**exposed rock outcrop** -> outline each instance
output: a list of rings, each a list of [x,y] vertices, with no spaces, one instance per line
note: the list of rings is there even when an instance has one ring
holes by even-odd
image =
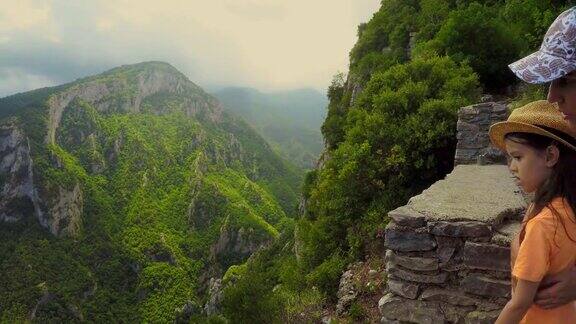
[[[80,232],[82,222],[83,206],[84,202],[83,195],[80,185],[77,182],[71,190],[58,186],[56,194],[51,197],[46,197],[42,200],[45,202],[47,212],[40,213],[42,215],[39,219],[41,225],[50,230],[51,233],[55,235],[76,237]]]
[[[223,292],[222,281],[221,279],[211,278],[209,283],[208,296],[208,300],[204,308],[204,313],[209,316],[217,314],[220,312],[221,303],[223,299]]]
[[[43,219],[43,214],[40,208],[40,203],[37,191],[34,185],[33,169],[29,143],[23,132],[17,125],[16,121],[11,121],[3,125],[0,125],[0,221],[9,222],[16,222],[28,216],[35,216],[39,219]]]
[[[82,191],[78,183],[69,190],[58,186],[52,190],[40,190],[34,180],[33,165],[29,143],[24,133],[17,125],[16,121],[12,121],[0,126],[0,186],[1,190],[0,203],[0,221],[11,222],[16,222],[30,216],[35,216],[43,227],[47,228],[53,235],[67,235],[74,236],[78,234],[81,226],[81,218],[83,211],[83,200]]]
[[[190,318],[194,315],[200,314],[201,313],[201,309],[199,305],[192,301],[187,301],[187,303],[180,308],[176,310],[176,318],[174,322],[174,323],[181,324],[185,324],[190,323]]]
[[[258,251],[271,243],[273,237],[262,237],[262,234],[257,234],[253,228],[246,228],[242,227],[238,228],[229,225],[225,222],[220,229],[220,233],[216,242],[211,246],[208,258],[209,262],[203,272],[199,275],[200,291],[206,293],[210,294],[209,290],[212,284],[213,278],[222,278],[226,270],[232,265],[240,264],[246,261]]]
[[[355,301],[358,296],[358,291],[354,284],[354,274],[352,269],[349,269],[343,274],[340,280],[338,294],[337,292],[338,302],[336,308],[337,315],[343,315],[345,311],[347,311],[353,301]]]
[[[220,231],[220,235],[217,242],[211,247],[210,251],[211,259],[215,261],[225,269],[230,265],[240,263],[246,259],[260,248],[268,244],[268,241],[263,241],[257,238],[257,235],[254,229],[250,228],[242,228],[237,229],[224,225]]]
[[[44,290],[42,295],[32,309],[29,314],[29,320],[33,320],[36,318],[37,312],[39,308],[40,307],[51,301],[55,297],[53,294],[49,293],[45,287],[43,287]]]

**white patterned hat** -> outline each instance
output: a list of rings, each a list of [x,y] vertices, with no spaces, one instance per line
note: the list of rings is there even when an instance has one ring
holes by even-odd
[[[562,77],[576,69],[576,6],[561,13],[551,25],[548,30],[541,45],[540,50],[525,57],[509,65],[509,67],[518,77],[526,82],[535,84],[549,82],[555,79]]]

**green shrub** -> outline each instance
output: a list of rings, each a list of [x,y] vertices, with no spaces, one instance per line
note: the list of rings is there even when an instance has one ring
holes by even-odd
[[[357,302],[353,302],[350,306],[349,311],[348,309],[348,314],[353,320],[358,321],[359,321],[365,318],[366,314],[366,312],[361,304]]]
[[[526,84],[524,90],[520,94],[515,97],[513,101],[509,103],[509,109],[513,110],[520,107],[525,105],[533,101],[546,99],[548,89],[547,88],[547,84],[543,85],[536,85]]]
[[[344,95],[344,75],[341,73],[334,75],[331,85],[329,86],[327,95],[330,101],[326,118],[321,128],[326,143],[329,148],[333,148],[342,141],[344,135],[343,130],[345,112],[344,108],[348,103]]]
[[[230,266],[226,272],[223,277],[223,283],[226,284],[229,282],[235,282],[235,281],[240,279],[246,275],[247,269],[247,264],[244,264],[240,265],[234,265]]]
[[[272,292],[273,284],[269,276],[258,271],[249,270],[247,273],[233,284],[225,288],[222,305],[224,315],[234,323],[271,323],[278,322],[282,307],[282,304],[278,297]]]
[[[308,212],[315,216],[311,222],[301,220],[298,225],[298,234],[301,242],[303,263],[310,269],[315,268],[338,249],[349,252],[352,244],[355,249],[362,247],[360,241],[374,237],[375,232],[369,229],[377,227],[382,218],[371,216],[372,222],[363,227],[367,232],[358,231],[363,223],[369,220],[367,213],[385,215],[388,211],[406,202],[409,197],[417,193],[442,177],[451,170],[455,147],[456,113],[458,108],[474,102],[479,96],[479,86],[476,76],[469,67],[456,63],[448,57],[419,57],[408,63],[395,66],[385,71],[373,74],[354,106],[347,115],[344,141],[330,153],[331,157],[317,174],[315,184],[309,191]],[[361,251],[354,251],[352,255],[359,255]]]
[[[449,55],[458,61],[466,61],[478,73],[480,81],[488,91],[497,91],[515,82],[516,78],[506,66],[518,58],[522,49],[523,38],[517,36],[505,21],[499,17],[500,7],[489,7],[475,2],[464,8],[452,11],[436,36],[443,54]]]
[[[300,290],[295,290],[287,289],[282,285],[274,291],[280,298],[283,304],[282,323],[298,323],[302,322],[309,323],[316,323],[321,321],[323,316],[323,311],[326,306],[326,299],[322,293],[318,289],[312,288],[308,288]]]
[[[315,286],[322,292],[332,299],[335,299],[341,275],[347,264],[346,260],[337,253],[336,252],[313,270],[306,277],[309,286]]]

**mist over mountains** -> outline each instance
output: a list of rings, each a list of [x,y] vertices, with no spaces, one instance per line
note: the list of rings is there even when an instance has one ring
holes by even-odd
[[[281,156],[303,169],[312,169],[323,147],[322,135],[320,129],[326,114],[327,97],[314,89],[300,89],[287,91],[264,93],[252,88],[238,87],[229,87],[213,92],[227,110],[243,118],[265,138]]]

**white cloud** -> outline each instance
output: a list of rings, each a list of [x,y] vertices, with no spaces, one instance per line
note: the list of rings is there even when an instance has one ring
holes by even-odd
[[[44,24],[49,20],[51,14],[50,6],[48,1],[21,0],[17,1],[4,1],[0,2],[0,32],[6,32],[12,30],[25,29]]]
[[[15,68],[0,68],[0,96],[17,93],[48,86],[56,85],[56,83],[48,77],[41,75],[30,74],[22,70]]]
[[[56,27],[53,21],[52,12],[51,1],[47,0],[28,0],[8,1],[0,1],[0,39],[5,40],[9,40],[17,36],[19,32],[27,32],[33,30],[40,36],[50,40],[57,40],[59,39]]]
[[[104,68],[150,60],[160,60],[169,62],[186,74],[191,80],[201,85],[218,85],[235,84],[269,90],[303,87],[313,87],[324,90],[336,72],[347,70],[348,53],[356,40],[356,28],[359,23],[367,21],[379,6],[379,0],[212,0],[180,0],[148,1],[140,0],[90,1],[72,2],[63,0],[7,1],[0,6],[1,13],[17,13],[21,19],[12,18],[3,21],[0,13],[0,67],[25,67],[27,73],[48,76],[50,80],[64,80],[70,76],[81,77]]]
[[[101,19],[97,19],[95,23],[97,31],[102,32],[108,32],[112,31],[115,25],[113,21],[107,18],[99,18]]]
[[[265,0],[227,0],[225,3],[226,10],[241,17],[257,21],[283,19],[286,7],[277,1]]]

